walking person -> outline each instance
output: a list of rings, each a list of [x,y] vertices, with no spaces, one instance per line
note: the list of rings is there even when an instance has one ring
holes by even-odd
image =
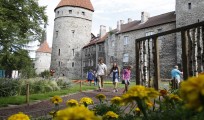
[[[178,71],[178,66],[177,65],[175,66],[174,67],[171,72],[172,80],[172,81],[175,81],[176,85],[175,87],[178,88],[179,84],[181,80],[181,75],[184,73],[182,72],[179,70]],[[173,83],[174,83],[175,82],[173,82]]]
[[[90,69],[87,74],[87,77],[90,87],[93,79],[94,79],[94,75],[91,69]]]
[[[100,57],[99,62],[96,69],[97,78],[99,87],[99,91],[101,91],[102,88],[103,90],[103,86],[104,76],[108,75],[107,74],[107,66],[103,63],[103,59],[101,58]]]
[[[112,72],[113,76],[112,75],[113,79],[112,78],[113,82],[114,88],[113,92],[118,92],[118,89],[117,88],[120,76],[120,70],[117,64],[117,63],[114,62],[109,74],[108,73],[108,77]]]
[[[129,90],[128,89],[130,82],[131,70],[131,66],[127,66],[127,68],[123,69],[122,75],[123,81],[124,79],[125,88],[123,92],[124,93],[125,93]]]

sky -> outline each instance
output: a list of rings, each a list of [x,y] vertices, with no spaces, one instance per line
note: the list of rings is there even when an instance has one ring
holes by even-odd
[[[141,12],[145,11],[149,13],[150,17],[168,12],[175,11],[175,1],[177,0],[91,0],[93,6],[95,11],[94,11],[93,15],[92,24],[92,33],[96,36],[99,32],[100,25],[105,25],[108,32],[110,27],[114,29],[117,25],[117,21],[122,20],[126,23],[127,23],[127,19],[130,18],[133,20],[141,20]],[[55,15],[54,10],[60,1],[61,0],[39,0],[39,5],[43,6],[47,6],[46,13],[48,17],[48,25],[46,29],[47,33],[47,39],[49,46],[52,46],[54,19]]]

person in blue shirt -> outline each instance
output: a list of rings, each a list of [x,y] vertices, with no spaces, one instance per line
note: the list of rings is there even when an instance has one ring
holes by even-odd
[[[179,84],[181,80],[181,75],[184,73],[182,72],[179,70],[178,71],[178,66],[176,66],[178,65],[174,66],[174,68],[171,72],[172,79],[175,79],[178,84]]]
[[[94,78],[94,74],[93,74],[92,70],[89,70],[87,74],[87,78],[89,83],[90,83],[90,87],[91,85],[91,83]]]

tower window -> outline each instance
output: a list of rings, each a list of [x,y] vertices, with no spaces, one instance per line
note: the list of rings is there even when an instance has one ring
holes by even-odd
[[[76,30],[71,30],[73,36],[74,38],[75,31]]]
[[[72,10],[69,10],[69,14],[72,14]]]
[[[58,63],[58,66],[62,65],[61,64],[60,60]]]
[[[188,9],[191,9],[191,3],[188,3]]]
[[[85,15],[85,12],[82,12],[82,15]]]
[[[60,48],[58,51],[58,56],[60,56]]]
[[[76,66],[75,65],[73,61],[72,63],[72,67]]]
[[[74,49],[72,49],[73,57],[75,54],[75,53]]]
[[[57,14],[59,14],[59,11],[57,11]]]
[[[56,31],[56,39],[58,36],[58,31]]]

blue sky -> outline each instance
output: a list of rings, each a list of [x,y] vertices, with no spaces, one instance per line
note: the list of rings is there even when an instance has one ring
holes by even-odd
[[[109,27],[114,28],[116,28],[117,22],[117,21],[122,20],[124,20],[126,24],[128,20],[126,19],[131,18],[134,20],[140,20],[141,12],[144,11],[150,13],[150,16],[153,16],[176,10],[175,9],[175,1],[177,0],[91,0],[93,6],[95,10],[93,14],[92,28],[92,32],[96,35],[98,34],[100,25],[105,25],[107,29],[108,32],[109,28]],[[54,9],[60,1],[61,0],[39,0],[39,4],[41,5],[45,5],[47,6],[46,13],[48,15],[48,19],[47,34],[47,40],[50,46],[52,45],[52,41],[54,21]]]

